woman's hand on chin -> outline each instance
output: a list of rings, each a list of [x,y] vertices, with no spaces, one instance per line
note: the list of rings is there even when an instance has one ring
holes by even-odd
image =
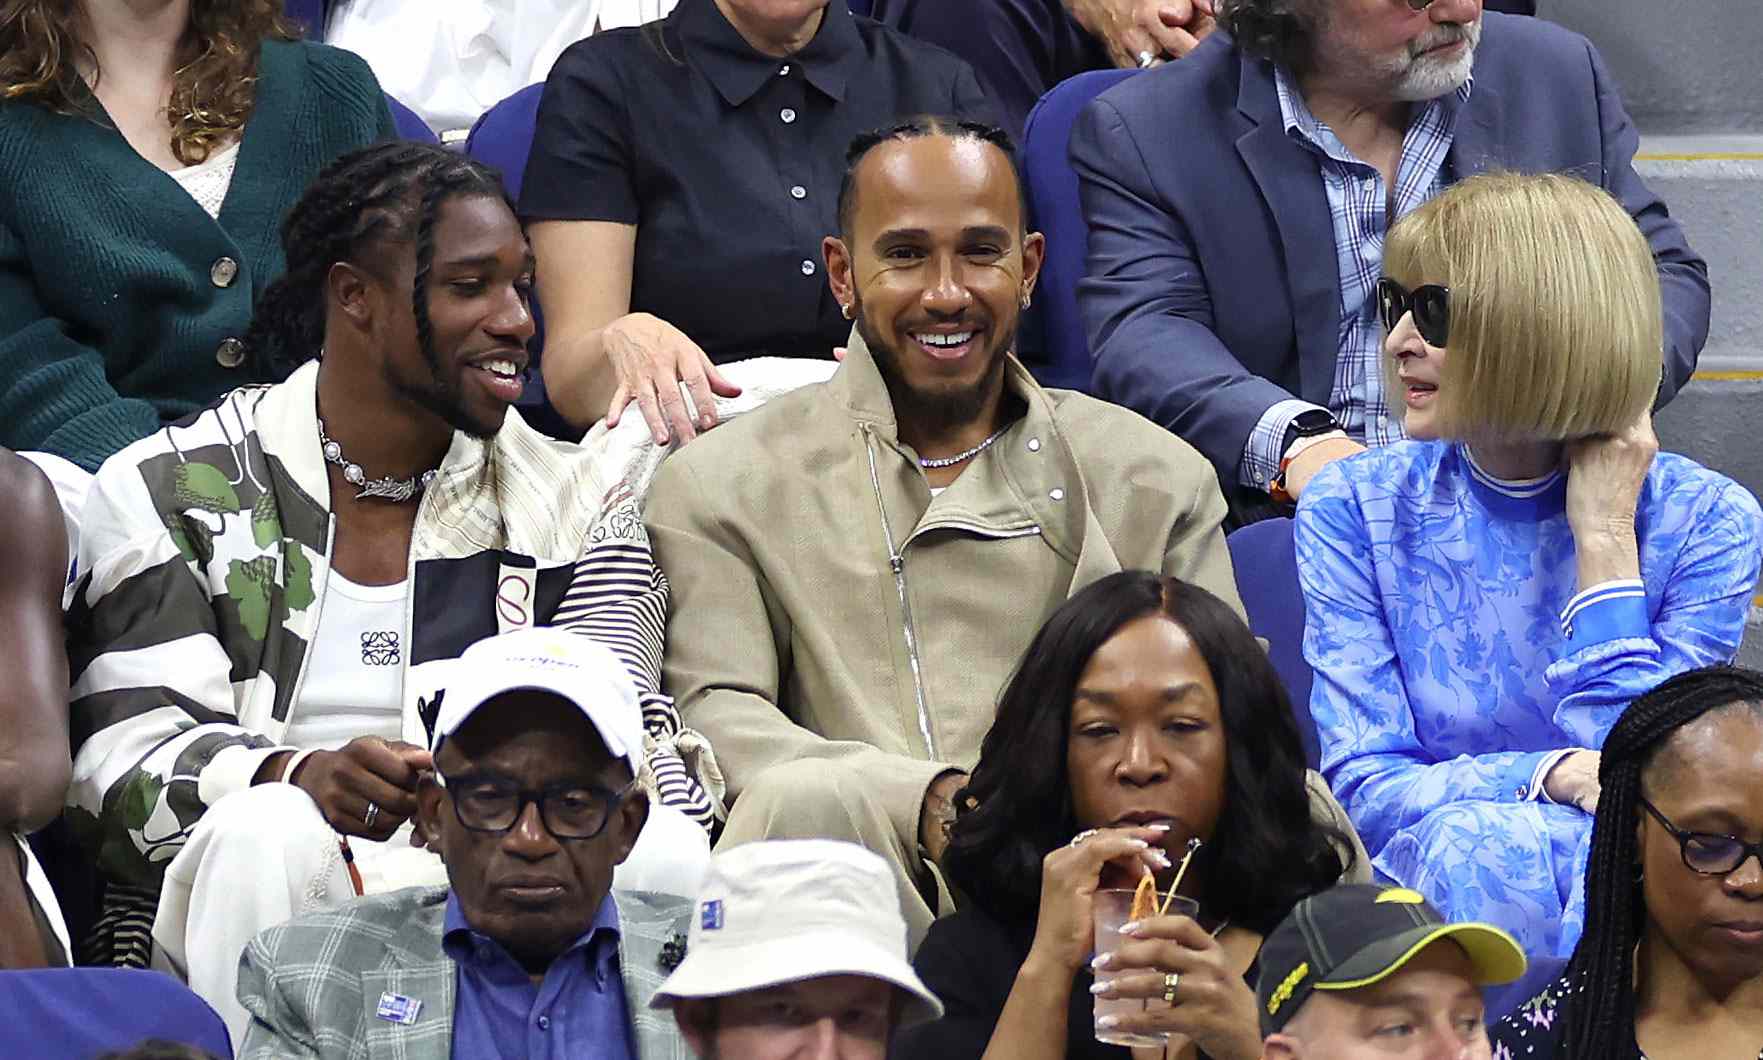
[[[1101,998],[1132,998],[1150,1001],[1145,1010],[1116,1017],[1118,1029],[1129,1032],[1180,1035],[1193,1041],[1212,1060],[1254,1060],[1261,1055],[1261,1039],[1254,995],[1217,940],[1194,920],[1184,916],[1151,917],[1136,925],[1129,938],[1114,953],[1098,960],[1094,992]],[[1165,1003],[1174,976],[1174,1002]]]
[[[1163,827],[1088,830],[1044,857],[1040,907],[1033,945],[1027,962],[1059,968],[1072,977],[1093,952],[1093,902],[1105,868],[1117,867],[1134,883],[1143,876],[1171,866],[1167,855],[1154,843],[1164,835]]]

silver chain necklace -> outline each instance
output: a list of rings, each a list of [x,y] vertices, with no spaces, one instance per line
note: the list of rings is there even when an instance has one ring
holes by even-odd
[[[356,499],[379,498],[394,503],[401,503],[409,500],[428,487],[438,473],[437,469],[431,469],[418,476],[400,479],[385,477],[369,480],[362,466],[349,460],[343,455],[340,444],[328,437],[321,418],[318,425],[322,453],[325,460],[342,468],[344,477],[351,484],[361,487]]]
[[[1009,428],[1008,423],[973,447],[948,458],[928,459],[920,458],[919,463],[922,469],[936,469],[952,466],[973,458],[991,446]]]

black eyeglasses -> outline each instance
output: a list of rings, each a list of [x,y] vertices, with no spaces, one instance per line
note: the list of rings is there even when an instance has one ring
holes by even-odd
[[[1380,318],[1387,332],[1393,332],[1403,316],[1412,313],[1416,328],[1426,343],[1437,348],[1445,348],[1449,333],[1449,312],[1450,292],[1446,286],[1431,284],[1419,286],[1411,292],[1393,280],[1383,278],[1378,281],[1376,291]]]
[[[1734,872],[1750,857],[1756,856],[1763,866],[1763,843],[1753,844],[1728,835],[1683,830],[1674,825],[1649,801],[1643,797],[1639,801],[1680,844],[1683,862],[1691,870],[1703,875],[1724,876]]]
[[[591,839],[603,832],[615,810],[636,787],[635,780],[616,791],[589,785],[565,784],[534,791],[493,776],[469,775],[447,779],[437,771],[433,774],[438,785],[449,792],[458,822],[468,830],[489,833],[505,833],[517,823],[529,804],[537,804],[542,823],[552,836],[561,840]]]

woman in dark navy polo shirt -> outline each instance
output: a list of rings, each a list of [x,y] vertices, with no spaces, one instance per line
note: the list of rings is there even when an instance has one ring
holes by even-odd
[[[820,248],[823,237],[837,232],[836,202],[848,143],[859,133],[927,112],[990,121],[996,116],[968,65],[947,52],[851,14],[840,0],[683,0],[668,18],[644,26],[601,33],[575,44],[560,58],[546,83],[520,204],[536,251],[549,332],[542,370],[552,402],[565,417],[583,428],[605,415],[614,424],[627,403],[639,404],[658,443],[676,434],[686,440],[714,422],[712,393],[738,393],[717,374],[713,364],[760,355],[827,357],[850,330],[826,286]],[[677,382],[685,380],[704,419],[689,421]]]

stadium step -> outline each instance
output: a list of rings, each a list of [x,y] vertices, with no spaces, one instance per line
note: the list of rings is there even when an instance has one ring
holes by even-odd
[[[1763,408],[1763,207],[1763,135],[1644,136],[1635,165],[1645,181],[1663,198],[1686,231],[1692,246],[1708,261],[1714,295],[1711,335],[1692,381],[1660,415],[1657,426],[1662,445],[1727,474],[1763,498],[1763,442],[1756,427]],[[1752,609],[1750,628],[1740,660],[1763,668],[1763,597],[1760,593]]]

